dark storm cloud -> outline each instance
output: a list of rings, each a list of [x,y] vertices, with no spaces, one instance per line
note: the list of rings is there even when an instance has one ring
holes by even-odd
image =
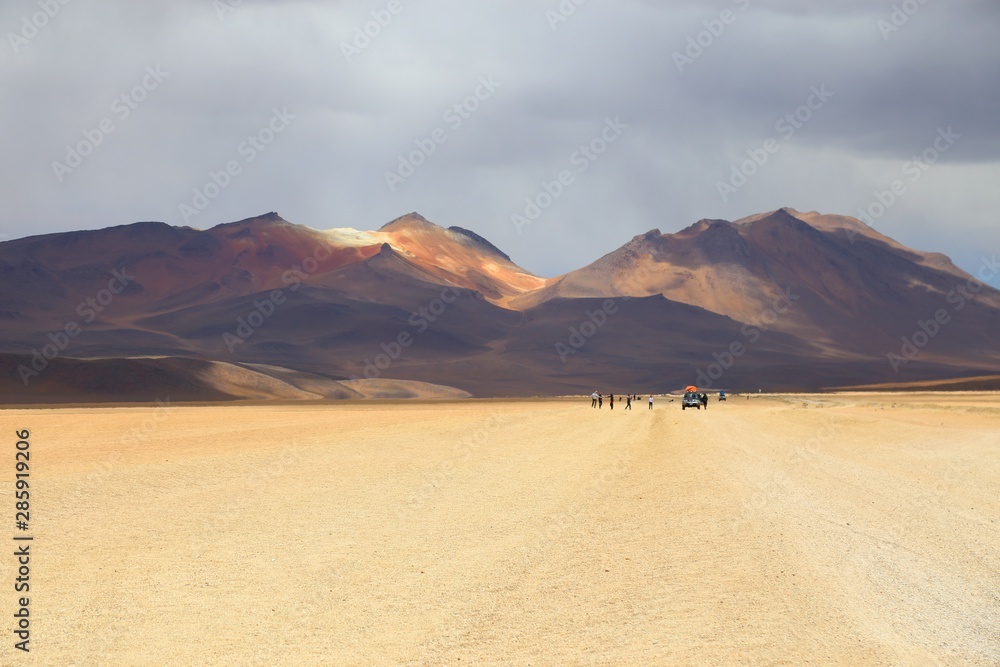
[[[654,227],[673,232],[703,217],[736,218],[786,205],[856,216],[902,173],[903,164],[932,145],[941,127],[961,137],[872,224],[910,246],[947,252],[970,269],[984,250],[996,249],[997,176],[1000,55],[995,38],[999,13],[994,3],[801,1],[631,2],[399,0],[357,3],[202,0],[148,3],[16,0],[0,8],[0,66],[5,216],[0,231],[11,236],[156,219],[203,228],[272,210],[308,226],[372,228],[413,209],[442,224],[476,229],[529,269],[548,276],[577,267]],[[780,146],[737,191],[723,198],[719,185],[770,137]],[[114,128],[69,174],[52,166],[67,161],[67,149],[96,136],[104,120]],[[515,225],[517,219],[546,193],[553,199],[529,225]],[[21,34],[45,6],[52,13],[29,39]],[[817,86],[833,94],[820,105],[802,112]],[[611,143],[600,139],[609,122],[622,129]],[[591,161],[581,150],[592,142],[605,151]],[[399,160],[424,151],[412,173]],[[164,72],[152,88],[148,68]],[[559,174],[569,171],[573,179],[559,189]]]

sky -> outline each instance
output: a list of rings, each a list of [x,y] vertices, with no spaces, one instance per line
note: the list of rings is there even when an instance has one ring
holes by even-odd
[[[878,230],[918,250],[944,252],[969,272],[1000,249],[1000,2],[956,0],[720,0],[711,2],[631,0],[375,0],[360,2],[232,0],[5,0],[0,8],[0,138],[3,204],[0,239],[153,220],[203,229],[276,210],[285,220],[319,229],[350,227],[369,231],[413,210],[443,227],[456,225],[480,233],[530,271],[548,278],[585,265],[651,229],[676,232],[703,218],[735,219],[785,206],[862,218]]]

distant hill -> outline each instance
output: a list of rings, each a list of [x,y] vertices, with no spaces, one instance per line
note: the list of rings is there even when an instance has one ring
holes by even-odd
[[[715,388],[789,390],[939,380],[1000,374],[1000,291],[981,286],[942,255],[911,250],[852,218],[783,209],[734,221],[702,220],[673,235],[650,230],[584,268],[550,279],[530,274],[480,235],[459,227],[443,228],[414,213],[394,220],[375,231],[317,230],[287,222],[275,213],[202,230],[150,222],[0,242],[1,401],[140,398],[151,401],[169,389],[181,400],[348,398],[379,393],[370,381],[363,390],[351,380],[426,382],[447,388],[386,384],[383,391],[394,395],[511,396],[576,393],[668,391],[692,382]]]

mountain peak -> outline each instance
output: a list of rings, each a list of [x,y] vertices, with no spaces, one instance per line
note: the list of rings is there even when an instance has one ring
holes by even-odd
[[[480,250],[484,250],[511,263],[510,257],[485,238],[470,230],[456,226],[445,228],[428,220],[418,213],[413,212],[397,218],[379,228],[378,233],[410,233],[428,240],[438,235],[443,236],[442,241],[458,242],[465,246],[471,245]]]
[[[269,212],[262,215],[246,218],[242,220],[217,225],[212,229],[218,229],[222,230],[234,228],[246,227],[264,225],[291,225],[295,224],[283,219],[277,212]]]
[[[732,224],[739,225],[747,225],[762,220],[776,216],[780,219],[790,217],[795,218],[799,220],[803,220],[801,213],[794,208],[785,206],[778,209],[760,213],[735,220]]]
[[[787,217],[791,218],[800,219],[797,217],[801,214],[796,210],[789,207],[781,207],[771,215],[776,216],[781,218],[785,218]]]
[[[457,226],[451,226],[447,230],[472,240],[476,244],[495,254],[496,254],[508,261],[511,261],[510,257],[485,238],[474,232]]]
[[[508,262],[480,235],[460,227],[442,228],[413,213],[398,218],[378,232],[341,228],[322,231],[284,221],[274,212],[205,231],[150,222],[109,229],[31,237],[0,243],[0,399],[24,401],[19,365],[31,373],[30,351],[55,336],[77,305],[120,281],[127,287],[100,314],[85,340],[74,341],[67,358],[50,359],[51,370],[31,380],[31,400],[75,400],[78,393],[128,385],[126,393],[172,394],[189,380],[138,368],[130,359],[99,376],[90,371],[93,359],[164,356],[163,363],[176,365],[178,355],[284,369],[281,376],[310,396],[320,395],[323,379],[368,375],[380,341],[403,341],[402,334],[425,335],[406,351],[406,361],[378,367],[383,376],[446,382],[485,395],[591,392],[595,386],[667,388],[693,379],[738,342],[744,351],[719,380],[727,386],[803,389],[1000,372],[995,332],[1000,330],[1000,292],[984,284],[975,295],[957,292],[974,281],[942,256],[908,249],[851,217],[799,212],[786,207],[736,223],[706,218],[675,234],[651,229],[587,266],[548,281]],[[925,319],[944,308],[953,316],[947,330],[915,358],[901,351],[898,364],[886,356]],[[249,313],[268,325],[253,337],[237,343],[238,323]],[[233,376],[228,370],[217,378],[229,388]],[[280,315],[268,315],[281,302]]]
[[[681,230],[674,235],[679,236],[685,236],[693,234],[697,235],[708,230],[714,230],[721,227],[731,228],[733,224],[727,220],[703,218],[686,228]]]
[[[286,220],[285,220],[276,212],[272,211],[261,215],[248,218],[231,224],[236,224],[258,222],[280,223],[291,224]]]
[[[412,212],[399,217],[383,225],[378,231],[383,232],[409,228],[424,229],[443,229],[442,227],[428,220],[416,212]]]
[[[650,247],[659,241],[663,235],[660,229],[655,228],[645,233],[635,236],[621,248],[637,252]]]

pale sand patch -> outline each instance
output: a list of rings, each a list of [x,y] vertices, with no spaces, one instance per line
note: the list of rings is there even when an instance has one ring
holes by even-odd
[[[32,653],[15,652],[9,629],[0,664],[20,664],[655,665],[686,664],[997,665],[1000,661],[1000,401],[996,394],[845,395],[712,400],[707,411],[681,411],[678,403],[658,402],[654,410],[590,409],[589,400],[188,407],[165,410],[116,408],[0,411],[10,465],[0,477],[0,494],[12,498],[14,429],[32,429]],[[12,582],[14,558],[0,557],[0,580]],[[0,603],[10,620],[16,596],[8,585]]]

